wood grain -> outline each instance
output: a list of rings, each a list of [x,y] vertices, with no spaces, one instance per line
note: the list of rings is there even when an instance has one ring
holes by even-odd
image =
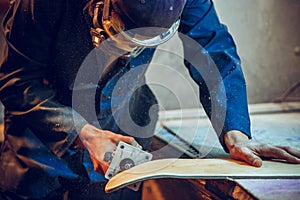
[[[105,192],[111,192],[124,187],[130,184],[150,179],[163,178],[181,178],[185,179],[188,178],[195,179],[204,178],[208,179],[225,178],[300,178],[300,165],[283,163],[284,162],[264,161],[263,166],[259,168],[250,166],[245,163],[230,159],[162,159],[148,162],[134,167],[118,174],[109,180],[105,188]]]

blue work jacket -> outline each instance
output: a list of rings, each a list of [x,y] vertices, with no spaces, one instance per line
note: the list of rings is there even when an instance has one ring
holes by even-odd
[[[77,72],[85,58],[93,49],[90,33],[89,19],[83,11],[88,1],[80,0],[66,0],[62,1],[44,0],[16,0],[9,11],[4,21],[4,32],[7,39],[0,70],[0,97],[5,109],[5,141],[1,144],[0,165],[0,187],[2,192],[14,193],[23,197],[38,198],[43,198],[53,191],[62,188],[73,191],[84,191],[94,183],[104,197],[103,187],[106,181],[102,175],[95,172],[87,152],[72,145],[79,131],[87,123],[95,123],[88,113],[84,113],[84,108],[74,109],[72,105],[72,96]],[[198,49],[188,43],[184,44],[184,49],[186,57],[185,64],[191,76],[199,86],[200,92],[200,100],[219,135],[220,141],[224,146],[223,135],[229,130],[239,130],[250,137],[250,125],[247,105],[246,86],[235,44],[226,27],[220,23],[211,0],[188,0],[182,14],[179,32],[191,38],[203,47]],[[117,133],[126,134],[126,132],[120,129],[112,116],[112,107],[126,104],[130,105],[130,117],[141,126],[149,125],[147,131],[147,135],[154,131],[157,112],[153,112],[153,118],[149,118],[148,109],[157,104],[155,97],[147,85],[140,84],[144,81],[144,69],[138,70],[138,74],[122,85],[129,86],[127,91],[130,95],[126,94],[124,89],[114,97],[119,98],[119,102],[111,100],[112,92],[119,79],[127,72],[142,65],[146,66],[150,62],[155,49],[145,49],[137,58],[118,60],[106,78],[92,88],[96,90],[95,107],[97,118],[101,128],[113,131]],[[196,66],[197,56],[209,55],[210,59],[205,62],[208,66]],[[214,80],[209,67],[213,60],[221,77]],[[117,109],[117,116],[124,121],[129,117],[121,109]],[[136,138],[147,150],[150,138]],[[79,90],[79,94],[89,94]]]

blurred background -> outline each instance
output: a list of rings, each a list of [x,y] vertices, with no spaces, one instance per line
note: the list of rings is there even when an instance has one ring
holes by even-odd
[[[221,22],[227,26],[236,43],[238,51],[242,61],[242,66],[247,84],[248,99],[250,104],[272,102],[284,96],[288,96],[284,101],[298,101],[300,96],[300,36],[300,0],[294,0],[215,0],[214,2]],[[168,78],[169,82],[164,81],[163,83],[168,85],[168,89],[155,85],[153,88],[160,98],[159,99],[163,104],[165,109],[175,109],[179,107],[178,102],[174,101],[174,94],[179,95],[186,99],[185,103],[180,106],[184,108],[191,108],[195,107],[195,101],[189,101],[190,91],[186,89],[186,85],[174,84],[170,75],[170,71],[161,71],[150,68],[148,75],[149,79],[159,80]],[[170,66],[184,75],[187,80],[189,80],[189,76],[181,63],[180,59],[166,59],[167,56],[173,56],[164,50],[171,49],[179,53],[181,50],[179,45],[171,47],[178,42],[172,42],[172,44],[164,44],[156,54],[154,61]],[[192,80],[190,83],[196,92],[198,92],[195,85]],[[179,76],[176,81],[180,81]]]

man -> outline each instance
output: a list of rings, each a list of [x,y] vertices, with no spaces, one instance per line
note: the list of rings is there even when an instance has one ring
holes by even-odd
[[[0,72],[0,98],[5,107],[5,139],[1,147],[0,182],[3,199],[57,199],[67,195],[71,199],[140,199],[140,192],[134,192],[127,189],[108,195],[103,192],[103,187],[106,181],[102,174],[107,170],[107,164],[104,160],[105,153],[113,150],[119,141],[148,149],[150,138],[129,136],[133,134],[144,134],[129,132],[118,126],[113,110],[119,96],[123,97],[124,91],[114,95],[113,91],[120,77],[144,64],[148,64],[154,51],[150,48],[139,48],[147,38],[159,38],[167,40],[168,36],[180,21],[179,31],[196,40],[214,60],[221,73],[227,99],[226,115],[222,127],[214,125],[220,132],[220,142],[233,158],[246,161],[251,165],[259,167],[262,163],[261,157],[272,157],[286,160],[292,163],[299,163],[300,152],[284,147],[275,147],[251,142],[250,125],[247,107],[245,84],[234,43],[225,26],[220,24],[211,1],[207,0],[125,0],[99,1],[69,0],[62,1],[42,0],[15,0],[4,21],[4,31],[7,41]],[[91,88],[97,91],[95,108],[99,125],[96,125],[89,112],[85,113],[85,106],[81,110],[80,105],[72,106],[72,95],[90,95],[87,82],[81,90],[74,82],[79,69],[84,60],[94,48],[93,44],[101,48],[101,43],[107,39],[113,39],[113,44],[109,48],[121,53],[120,59],[115,60],[104,74],[97,86]],[[156,102],[155,98],[148,86],[144,85],[135,89],[128,99],[120,98],[119,102],[128,101],[130,105],[130,116],[123,115],[121,110],[119,119],[126,121],[129,117],[140,126],[147,126],[147,134],[154,131],[153,119],[157,117],[156,111],[149,118],[148,111]],[[200,99],[210,119],[219,118],[211,107],[219,95],[218,90],[211,94],[204,78],[191,63],[185,62],[194,80],[198,83],[201,91]],[[150,33],[140,32],[141,40],[135,41],[127,35],[122,38],[131,44],[127,45],[113,36],[117,33],[116,21],[124,24],[127,29],[146,27],[159,27],[165,31]],[[112,19],[116,20],[114,26],[104,25]],[[222,108],[222,98],[221,103],[216,106]],[[191,50],[186,46],[185,51]],[[143,72],[141,78],[143,83]]]

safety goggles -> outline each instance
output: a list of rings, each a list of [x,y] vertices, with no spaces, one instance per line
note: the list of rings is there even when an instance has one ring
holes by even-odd
[[[147,47],[154,47],[163,43],[167,41],[174,36],[180,24],[179,18],[169,29],[163,28],[155,28],[155,27],[131,29],[128,30],[120,17],[111,7],[111,0],[104,0],[99,2],[95,9],[93,23],[99,25],[98,21],[99,11],[102,10],[102,26],[107,37],[113,41],[116,47],[129,53],[124,56],[127,57],[135,57],[140,54],[143,49]],[[157,35],[153,36],[148,36],[144,34],[141,34],[141,29],[147,29],[150,31],[155,29],[158,32],[162,32]]]

